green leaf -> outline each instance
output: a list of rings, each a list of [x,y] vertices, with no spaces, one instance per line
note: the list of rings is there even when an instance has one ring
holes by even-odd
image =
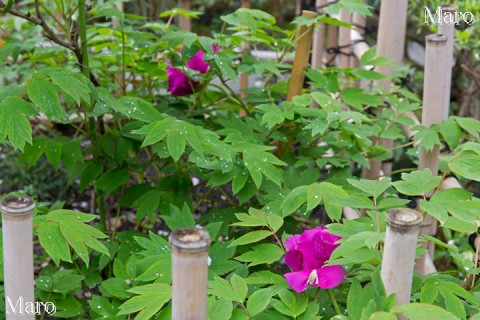
[[[104,174],[96,181],[96,185],[98,189],[110,193],[114,192],[116,189],[125,184],[129,181],[129,174],[125,169],[117,168]]]
[[[82,101],[88,104],[90,103],[90,90],[84,78],[78,77],[73,73],[62,68],[61,70],[49,73],[50,78],[51,78],[53,83],[57,85],[64,93],[68,95],[79,105]]]
[[[170,154],[175,162],[179,160],[185,149],[186,143],[185,133],[182,128],[175,126],[170,128],[170,130],[167,135],[167,147],[170,153]]]
[[[230,245],[231,246],[236,246],[243,245],[255,242],[258,242],[263,239],[273,234],[272,233],[271,231],[263,230],[257,230],[248,233],[233,241]]]
[[[463,228],[468,225],[473,226],[473,222],[480,217],[480,207],[477,201],[472,201],[471,198],[472,194],[460,188],[454,188],[450,189],[437,191],[432,198],[427,202],[423,200],[420,201],[420,207],[428,213],[433,216],[443,224],[447,221],[449,215],[464,222]],[[455,227],[455,221],[454,225],[450,225],[451,229]]]
[[[353,72],[353,74],[360,78],[368,80],[381,80],[387,78],[387,76],[378,72],[371,70],[355,69]]]
[[[398,181],[393,183],[393,186],[401,193],[412,196],[415,195],[426,195],[431,191],[438,186],[442,178],[438,176],[433,177],[430,169],[425,169],[420,171],[414,171],[411,173],[402,173],[401,177],[403,181]]]
[[[335,205],[342,207],[360,208],[369,209],[374,209],[374,203],[367,197],[366,196],[357,194],[358,195],[353,195],[341,198],[338,198],[332,202]]]
[[[325,207],[328,217],[334,221],[340,220],[342,213],[342,208],[334,205],[333,202],[336,199],[347,195],[345,191],[341,187],[328,182],[323,182],[319,184],[323,199],[323,203]]]
[[[95,228],[85,223],[94,219],[97,216],[77,212],[69,210],[65,210],[61,209],[52,211],[44,216],[43,221],[39,223],[38,228],[39,238],[40,242],[52,259],[58,266],[60,260],[71,262],[70,252],[68,248],[69,244],[73,248],[75,252],[88,266],[89,262],[89,256],[87,246],[96,251],[109,256],[109,251],[98,239],[107,238],[107,236]]]
[[[252,246],[252,250],[245,253],[237,257],[236,260],[243,262],[250,262],[248,266],[250,267],[261,264],[270,264],[279,261],[284,254],[284,252],[277,245],[271,244],[261,244],[253,247]]]
[[[147,101],[140,98],[134,97],[124,97],[118,101],[120,102],[114,104],[115,110],[121,113],[129,118],[139,120],[148,123],[159,121],[163,120],[164,116],[158,111]]]
[[[306,186],[299,186],[291,191],[282,202],[282,212],[284,217],[291,214],[295,211],[307,201],[307,195],[308,187]]]
[[[162,219],[164,220],[167,225],[172,231],[180,228],[189,227],[194,227],[195,223],[193,216],[188,206],[185,202],[181,210],[170,203],[170,216],[162,215]]]
[[[345,8],[345,10],[349,13],[357,13],[363,16],[370,16],[371,14],[371,7],[367,4],[360,0],[340,0],[340,5]]]
[[[468,151],[463,151],[457,156],[452,159],[448,164],[449,169],[456,174],[463,177],[471,180],[480,181],[480,166],[478,165],[480,162],[480,154],[474,151],[466,150]]]
[[[32,106],[22,99],[15,96],[10,96],[0,102],[0,142],[4,140],[8,137],[9,140],[14,149],[20,149],[22,150],[27,142],[32,144],[32,129],[27,116],[30,115],[35,115],[36,113]]]
[[[347,179],[348,182],[353,186],[361,191],[362,191],[375,198],[377,198],[386,191],[386,189],[390,186],[391,180],[390,178],[383,178],[385,179],[377,180],[370,180],[360,179],[362,180]]]
[[[169,285],[159,283],[149,284],[143,286],[135,287],[129,290],[128,291],[138,295],[131,298],[122,304],[119,308],[118,315],[124,315],[139,312],[136,316],[134,320],[146,320],[152,318],[171,298],[171,288]]]
[[[478,141],[480,138],[480,134],[479,136],[480,128],[480,121],[476,119],[472,118],[452,117],[458,124],[461,127],[471,135],[477,139]]]
[[[256,291],[251,295],[249,297],[247,303],[247,309],[251,317],[253,317],[258,314],[259,314],[266,309],[266,308],[269,304],[273,295],[273,293],[272,289],[268,288],[264,288]]]
[[[422,126],[418,126],[414,127],[419,131],[415,134],[414,139],[415,141],[419,141],[419,147],[423,147],[427,152],[432,151],[435,146],[439,145],[440,147],[441,143],[439,136],[439,128],[437,125],[433,125],[427,128],[426,128]]]
[[[451,150],[454,150],[458,145],[462,134],[460,128],[455,121],[451,118],[449,118],[441,123],[440,126],[440,132],[444,138],[448,145]]]
[[[216,300],[212,297],[211,296],[208,300],[208,320],[230,320],[232,315],[233,308],[232,301],[228,299],[224,298],[220,298]]]
[[[45,154],[47,158],[47,159],[50,163],[57,170],[61,159],[63,145],[55,140],[51,139],[53,140],[48,140],[45,146]]]
[[[267,214],[266,214],[262,211],[254,208],[250,208],[248,214],[244,213],[236,213],[235,215],[240,222],[233,223],[232,226],[242,226],[249,227],[266,226],[268,225]]]
[[[137,221],[141,221],[145,216],[152,217],[155,212],[158,208],[160,203],[161,195],[161,191],[157,189],[153,189],[145,193],[135,200],[133,204],[134,207],[138,207],[136,214]]]
[[[374,66],[389,65],[393,62],[390,58],[382,57],[378,57],[376,53],[376,46],[372,47],[367,51],[363,54],[360,60],[360,65],[361,67],[370,66]]]
[[[436,320],[440,319],[445,320],[459,320],[459,318],[447,311],[437,306],[421,303],[411,303],[398,306],[395,306],[392,310],[393,313],[398,314],[403,314],[407,316],[411,320]]]
[[[60,260],[72,262],[69,248],[68,243],[64,238],[60,230],[58,223],[49,223],[46,222],[39,224],[37,230],[40,244],[55,263],[58,267]]]
[[[367,93],[360,89],[356,88],[346,88],[341,92],[340,96],[344,102],[360,111],[363,111],[363,105],[374,107],[384,105],[379,96],[373,94]]]
[[[230,280],[231,284],[223,278],[218,277],[214,277],[214,281],[209,281],[209,293],[211,294],[241,303],[244,302],[248,292],[248,288],[247,284],[243,278],[235,274],[233,274]]]
[[[64,118],[65,114],[59,99],[58,94],[52,84],[48,80],[44,79],[30,79],[27,84],[27,89],[28,95],[31,101],[39,107],[45,114],[49,119],[53,119],[57,120],[61,122]]]
[[[236,274],[233,274],[230,280],[234,293],[236,297],[235,301],[242,303],[244,302],[247,296],[248,292],[248,287],[246,282],[243,278]]]
[[[434,303],[435,300],[438,295],[438,289],[436,283],[435,285],[435,281],[436,280],[430,279],[423,285],[421,291],[420,296],[420,300],[422,303],[426,303],[430,304]]]

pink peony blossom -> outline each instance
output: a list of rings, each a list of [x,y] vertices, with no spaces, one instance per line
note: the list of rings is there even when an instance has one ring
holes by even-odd
[[[188,78],[184,71],[175,68],[169,65],[167,68],[168,86],[168,92],[176,96],[183,96],[188,95],[193,93],[193,88],[197,87],[199,83],[192,80]],[[187,67],[192,70],[199,72],[200,74],[204,74],[209,70],[209,65],[204,59],[204,53],[201,49],[187,62]],[[212,45],[213,52],[218,52],[219,48],[218,46]]]
[[[327,232],[326,228],[320,226],[310,230],[306,230],[301,234],[293,235],[286,239],[286,246],[289,251],[286,253],[285,260],[286,264],[291,268],[293,272],[287,273],[285,275],[286,280],[293,290],[300,293],[306,290],[308,284],[325,289],[333,288],[337,286],[344,280],[345,276],[343,267],[339,265],[329,266],[325,266],[325,264],[338,244],[334,244],[341,238]]]

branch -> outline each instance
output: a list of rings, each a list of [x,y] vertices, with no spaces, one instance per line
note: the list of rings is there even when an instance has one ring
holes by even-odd
[[[30,12],[24,13],[16,9],[12,8],[9,11],[10,14],[24,19],[34,24],[42,27],[44,36],[53,42],[67,49],[72,51],[75,55],[81,69],[83,70],[82,61],[82,54],[78,42],[68,41],[60,38],[59,35],[54,32],[52,28],[49,27],[43,18],[40,12],[40,5],[38,1],[39,0],[35,0],[35,6],[36,16],[32,16]],[[95,76],[90,72],[90,79],[94,85],[98,86],[99,84]],[[0,0],[0,10],[2,10],[7,6]]]

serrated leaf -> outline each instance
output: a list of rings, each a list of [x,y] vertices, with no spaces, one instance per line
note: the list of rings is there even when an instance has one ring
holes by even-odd
[[[164,284],[157,283],[155,284],[150,284],[130,289],[129,291],[138,295],[124,302],[119,308],[118,315],[124,315],[139,312],[136,316],[134,320],[145,320],[149,319],[157,313],[171,298],[171,286]]]
[[[383,178],[385,179],[377,180],[367,180],[363,179],[361,180],[347,179],[348,182],[353,186],[361,191],[366,193],[371,196],[377,198],[386,191],[386,189],[390,186],[391,180],[390,178]]]
[[[232,242],[229,246],[236,246],[243,245],[255,242],[258,242],[263,239],[273,234],[272,233],[271,231],[263,230],[257,230],[248,233],[233,241]]]
[[[262,244],[252,247],[252,251],[249,251],[237,257],[236,260],[243,262],[249,262],[249,267],[261,264],[270,264],[280,260],[284,253],[277,245],[271,244]]]
[[[49,223],[46,222],[39,224],[37,230],[40,243],[47,253],[52,259],[57,266],[61,260],[63,261],[72,262],[70,252],[67,241],[66,241],[61,233],[58,223]]]
[[[468,151],[463,151],[457,156],[452,160],[448,162],[448,166],[451,171],[458,175],[471,180],[480,181],[480,166],[478,165],[480,162],[480,154],[474,151],[466,150]]]
[[[258,314],[259,314],[266,309],[266,308],[269,304],[273,294],[273,291],[269,288],[264,288],[254,292],[253,294],[249,296],[247,303],[247,309],[251,317],[253,317]]]
[[[194,227],[195,223],[193,216],[188,206],[185,202],[181,210],[170,203],[170,216],[162,215],[162,218],[170,229],[173,230],[186,227]]]
[[[26,143],[32,144],[32,129],[27,116],[36,114],[32,106],[22,99],[14,96],[10,96],[0,102],[0,141],[6,140],[7,136],[14,149],[23,149]]]
[[[381,106],[383,103],[379,96],[373,94],[367,93],[360,89],[356,88],[346,88],[341,92],[340,96],[344,102],[358,110],[363,111],[363,105],[370,106]]]
[[[421,303],[411,303],[393,307],[394,308],[390,311],[394,313],[406,315],[410,320],[436,320],[440,319],[445,320],[458,320],[459,318],[447,311],[438,306]]]
[[[98,178],[96,182],[96,185],[99,190],[102,190],[108,193],[112,193],[113,192],[122,185],[128,182],[130,177],[129,178],[129,174],[126,170],[119,168],[114,169],[114,170],[107,172]]]
[[[27,84],[27,90],[29,98],[42,110],[49,119],[53,119],[57,120],[61,122],[63,119],[65,114],[59,99],[58,94],[52,84],[48,80],[44,79],[30,79]]]
[[[430,169],[426,169],[419,171],[414,171],[410,173],[401,173],[402,181],[393,182],[393,186],[401,193],[412,196],[415,195],[426,195],[431,191],[438,186],[442,178],[438,176],[432,176],[432,173]]]

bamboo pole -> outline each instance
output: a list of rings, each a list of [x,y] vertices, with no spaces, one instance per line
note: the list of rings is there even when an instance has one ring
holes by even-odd
[[[439,34],[426,35],[426,54],[424,76],[424,87],[422,117],[422,126],[429,127],[434,124],[438,124],[448,118],[449,98],[449,91],[450,81],[447,77],[451,72],[451,68],[446,67],[450,58],[448,55],[449,51],[447,48],[447,36]],[[424,148],[420,148],[419,169],[431,168],[433,175],[437,175],[438,169],[439,148],[437,145],[432,152],[426,152]]]
[[[447,119],[449,112],[449,107],[451,91],[452,71],[453,66],[454,48],[454,37],[455,23],[446,23],[444,20],[443,23],[440,23],[438,29],[438,33],[447,36],[446,49],[446,66],[445,64],[446,73],[445,77],[447,82],[445,90],[445,101],[443,105],[444,108],[442,112],[443,119]],[[456,6],[452,4],[444,5],[441,6],[443,14],[445,15],[447,14],[455,16]]]
[[[246,90],[248,89],[249,85],[249,76],[247,73],[243,73],[241,74],[240,75],[240,97],[245,99],[246,95]],[[243,42],[241,47],[242,51],[245,55],[249,50],[249,43],[245,41],[246,42]],[[243,0],[242,3],[242,8],[250,8],[250,4],[249,0]]]
[[[339,67],[344,68],[348,68],[350,65],[350,56],[352,51],[350,33],[350,28],[340,27],[339,30],[339,35],[338,44],[341,52],[339,61],[340,63]],[[340,8],[340,21],[351,24],[351,16],[344,8]]]
[[[325,37],[325,27],[324,23],[317,23],[316,27],[314,31],[313,41],[312,54],[312,69],[320,68],[323,64],[324,43]],[[327,0],[316,0],[316,7],[322,7],[327,4]]]
[[[296,0],[295,10],[295,14],[296,16],[300,16],[302,12],[303,8],[303,1],[301,0]]]
[[[380,15],[378,33],[377,56],[381,56],[391,58],[394,65],[403,65],[406,30],[408,0],[381,0]],[[379,177],[382,167],[385,174],[391,172],[392,163],[386,163],[383,167],[380,160],[370,160],[371,169],[364,170],[364,176],[369,179],[375,179]],[[376,71],[388,75],[385,79],[374,81],[374,85],[382,87],[385,91],[389,92],[391,85],[392,67],[388,66],[379,66]],[[388,148],[393,147],[393,140],[382,139],[377,143]]]
[[[450,81],[447,77],[451,72],[451,68],[446,67],[451,57],[448,56],[447,43],[447,36],[439,34],[426,35],[426,52],[424,76],[424,87],[422,117],[422,125],[428,127],[433,124],[437,124],[448,118],[449,98],[449,90],[446,88],[450,86]],[[433,175],[437,175],[438,171],[440,152],[439,146],[435,146],[432,151],[427,152],[424,148],[419,148],[419,170],[429,168]],[[434,218],[427,216],[424,221],[425,226],[422,227],[421,234],[435,235],[437,230],[437,223]],[[417,272],[420,274],[427,274],[425,255],[417,261]],[[428,243],[427,248],[431,259],[433,259],[434,247],[434,243]]]
[[[189,17],[185,17],[181,15],[180,15],[178,20],[180,28],[186,31],[191,31],[191,20]],[[179,1],[178,4],[179,7],[185,10],[191,10],[191,1],[189,0],[177,0]]]
[[[4,280],[5,296],[6,320],[33,320],[35,317],[35,312],[19,312],[18,307],[23,308],[21,305],[34,304],[33,236],[32,217],[35,206],[34,201],[28,197],[16,197],[13,196],[4,198],[1,202],[0,207],[2,214],[3,244]]]
[[[314,25],[308,27],[303,25],[298,32],[297,37],[297,41],[291,76],[288,89],[287,101],[291,101],[293,97],[302,93],[302,91],[305,75],[305,71],[307,67],[312,46]],[[316,12],[308,11],[304,10],[302,14],[305,17],[310,18],[314,18],[317,14]]]
[[[352,24],[354,25],[354,29],[351,31],[361,30],[363,34],[365,34],[366,22],[366,17],[362,15],[361,16],[358,12],[354,12],[352,15]],[[355,33],[351,32],[352,50],[355,50],[355,48],[358,42],[359,41],[363,40],[363,38],[358,31],[356,33],[360,36],[358,40],[354,38],[354,34]],[[359,60],[361,56],[361,54],[359,58],[356,54],[351,56],[350,66],[354,67],[358,67],[359,65]],[[364,42],[360,42],[362,43],[366,45]]]
[[[178,229],[172,232],[169,238],[172,252],[172,320],[207,320],[207,290],[208,268],[208,252],[210,245],[210,238],[208,232],[200,228],[191,227],[187,228]]]
[[[386,214],[387,225],[381,270],[381,277],[384,284],[387,296],[393,293],[396,293],[396,305],[408,304],[410,299],[417,241],[419,230],[423,217],[421,213],[417,211],[409,209],[393,209]]]

